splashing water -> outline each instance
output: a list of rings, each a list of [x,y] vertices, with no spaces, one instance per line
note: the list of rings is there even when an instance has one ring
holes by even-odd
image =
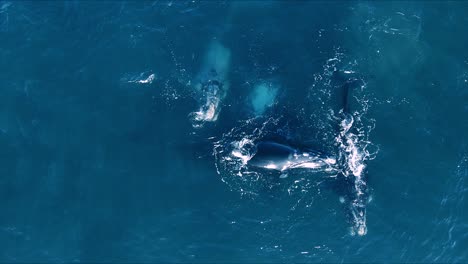
[[[277,177],[265,177],[269,172],[254,170],[247,165],[248,161],[253,157],[257,150],[255,145],[259,140],[283,133],[285,127],[283,118],[275,118],[271,117],[267,118],[261,117],[257,117],[240,122],[239,126],[224,134],[221,139],[214,144],[213,154],[215,158],[217,171],[223,181],[229,186],[231,190],[239,192],[243,196],[256,197],[260,196],[265,189],[270,189],[281,184],[278,182],[270,180]]]

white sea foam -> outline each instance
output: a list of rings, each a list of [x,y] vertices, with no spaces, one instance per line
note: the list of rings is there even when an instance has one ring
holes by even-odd
[[[220,101],[216,96],[208,96],[204,105],[201,106],[198,111],[191,113],[194,128],[195,127],[202,127],[204,122],[211,122],[216,121],[219,113],[218,108]]]
[[[131,73],[127,74],[123,77],[121,79],[122,82],[130,83],[143,84],[151,84],[155,79],[156,81],[156,75],[153,73],[145,72],[141,72],[143,73]]]
[[[137,82],[141,84],[151,84],[155,79],[155,74],[152,74],[150,75],[145,79],[138,80]]]

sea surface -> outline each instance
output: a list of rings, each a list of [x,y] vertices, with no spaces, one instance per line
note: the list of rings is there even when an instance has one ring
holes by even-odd
[[[0,262],[96,262],[207,263],[352,262],[468,262],[468,1],[405,1],[165,1],[0,1]],[[274,140],[328,155],[329,167],[276,172],[247,165],[261,140]],[[342,87],[349,87],[347,99]]]

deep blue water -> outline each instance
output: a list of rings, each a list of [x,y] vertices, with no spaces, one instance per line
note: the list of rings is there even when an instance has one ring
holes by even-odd
[[[468,3],[426,1],[406,2],[218,1],[144,1],[122,2],[84,1],[1,1],[0,9],[0,262],[392,262],[468,262]],[[250,169],[243,162],[255,142],[266,139],[276,140],[326,153],[341,162],[330,172],[305,169],[283,173]],[[341,88],[347,82],[350,86],[349,109],[353,122],[347,131]],[[221,84],[203,85],[213,78]],[[353,212],[364,212],[354,219]]]

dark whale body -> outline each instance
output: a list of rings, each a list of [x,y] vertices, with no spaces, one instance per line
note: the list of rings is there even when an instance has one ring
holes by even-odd
[[[281,172],[292,169],[322,169],[320,170],[331,169],[335,165],[336,161],[333,157],[327,157],[315,152],[305,151],[300,150],[287,145],[282,144],[270,141],[261,141],[256,144],[256,151],[254,155],[247,163],[250,166],[265,169],[279,171]]]
[[[261,141],[256,144],[256,151],[253,157],[246,163],[250,166],[271,170],[282,171],[299,168],[310,169],[324,169],[332,167],[337,162],[334,158],[325,156],[319,153],[310,151],[302,151],[296,148],[283,144],[271,141]]]

